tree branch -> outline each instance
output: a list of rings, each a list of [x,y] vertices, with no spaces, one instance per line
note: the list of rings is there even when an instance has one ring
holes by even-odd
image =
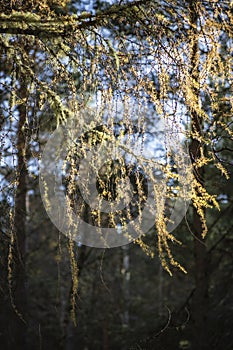
[[[3,13],[0,14],[0,33],[11,34],[33,35],[39,37],[51,37],[68,36],[82,29],[90,28],[99,25],[107,24],[110,20],[118,18],[126,18],[128,10],[139,10],[139,5],[154,4],[151,0],[143,0],[141,1],[135,1],[131,3],[123,5],[114,5],[104,11],[92,15],[91,13],[84,12],[80,15],[52,17],[45,18],[37,14],[26,12],[27,13],[19,12],[12,12],[11,14],[7,15]]]

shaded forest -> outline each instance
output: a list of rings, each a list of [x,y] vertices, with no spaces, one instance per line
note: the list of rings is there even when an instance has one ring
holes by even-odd
[[[187,0],[90,1],[68,0],[15,0],[0,3],[0,291],[0,349],[50,349],[79,350],[149,349],[231,350],[233,346],[233,216],[233,144],[233,73],[233,1]],[[87,203],[89,197],[93,201],[92,190],[86,189],[90,169],[97,173],[97,191],[102,203],[110,202],[111,211],[105,212]],[[102,241],[93,234],[92,227],[116,229],[115,240]],[[154,216],[151,224],[144,231],[140,226],[149,199],[149,208]],[[113,209],[131,190],[133,194],[122,211]],[[77,217],[90,226],[90,232],[81,232]],[[84,162],[88,152],[94,149],[95,160]],[[65,223],[76,210],[78,216],[64,229]],[[128,232],[129,222],[136,220],[132,227],[133,237]],[[116,148],[120,150],[111,162],[108,154],[114,153]],[[51,134],[56,145],[50,147]],[[74,135],[71,143],[65,139]],[[54,211],[60,221],[54,219]]]

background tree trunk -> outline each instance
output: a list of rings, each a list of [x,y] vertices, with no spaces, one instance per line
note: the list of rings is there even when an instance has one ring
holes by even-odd
[[[205,328],[208,305],[208,290],[207,267],[207,251],[205,241],[202,235],[203,231],[203,227],[201,218],[195,207],[193,205],[193,225],[192,225],[194,236],[194,264],[195,290],[193,295],[192,310],[192,318],[194,322],[193,345],[193,349],[201,350],[205,349],[205,343],[206,339]],[[199,1],[189,0],[190,21],[191,27],[190,31],[191,33],[190,37],[192,43],[191,45],[190,58],[191,56],[190,68],[191,78],[195,84],[192,89],[197,102],[199,98],[199,90],[198,86],[199,80],[199,73],[198,69],[199,61],[198,32],[197,28],[198,22],[198,6]],[[193,137],[191,141],[190,149],[190,153],[193,163],[194,175],[197,181],[203,185],[204,185],[204,168],[196,168],[195,163],[201,156],[201,140]],[[203,127],[203,120],[194,109],[191,109],[192,134],[196,133],[201,136]]]
[[[17,142],[16,146],[17,150],[17,187],[15,195],[15,209],[13,223],[14,246],[13,247],[13,265],[14,277],[12,295],[12,303],[13,308],[12,319],[10,317],[10,324],[11,336],[10,340],[11,344],[11,348],[20,349],[26,349],[27,329],[27,313],[26,282],[25,262],[26,232],[26,204],[27,186],[26,182],[27,174],[26,153],[27,143],[24,128],[27,115],[26,98],[27,100],[27,85],[25,76],[20,76],[20,87],[18,91],[18,95],[24,102],[18,106],[19,118],[17,129]]]

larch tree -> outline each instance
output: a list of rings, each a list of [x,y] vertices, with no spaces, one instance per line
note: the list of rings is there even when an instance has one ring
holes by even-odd
[[[179,237],[168,228],[176,224],[176,219],[172,213],[178,197],[187,204],[190,196],[192,203],[192,223],[189,229],[194,236],[195,282],[196,287],[193,299],[195,311],[193,315],[199,340],[198,348],[203,350],[206,299],[208,295],[207,256],[205,239],[208,232],[206,209],[213,206],[219,208],[216,194],[207,192],[205,181],[205,168],[210,165],[218,169],[220,175],[229,176],[220,155],[212,150],[219,141],[218,130],[222,129],[232,138],[232,84],[232,3],[228,1],[162,1],[141,0],[137,1],[103,2],[100,8],[84,6],[81,2],[56,0],[32,1],[10,1],[0,5],[0,33],[2,65],[0,83],[4,92],[1,98],[1,178],[10,202],[9,221],[10,228],[4,228],[4,232],[9,235],[8,266],[8,282],[12,305],[16,316],[17,342],[24,349],[25,334],[21,329],[27,321],[25,271],[27,197],[28,185],[33,176],[38,177],[37,160],[41,158],[45,142],[52,131],[65,127],[71,133],[69,125],[85,130],[75,144],[71,145],[60,172],[67,166],[62,185],[70,211],[77,210],[83,219],[94,226],[116,228],[122,232],[132,217],[140,217],[148,196],[148,192],[153,189],[153,204],[156,209],[153,224],[149,231],[156,234],[157,249],[163,268],[171,274],[177,268],[185,272],[185,268],[172,255],[172,243],[181,244]],[[97,188],[103,199],[110,202],[116,197],[116,183],[128,176],[135,193],[133,205],[120,213],[111,211],[105,214],[79,201],[81,195],[75,186],[78,172],[77,166],[87,155],[85,148],[116,141],[123,154],[118,162],[106,164],[98,174]],[[68,234],[72,279],[71,296],[71,314],[75,323],[75,307],[78,284],[78,268],[75,252],[76,248],[72,235]],[[155,254],[154,250],[144,242],[145,232],[135,225],[136,237],[129,237],[151,256]],[[217,95],[227,80],[227,88],[221,99],[228,105],[227,114],[216,112],[222,104]],[[97,154],[90,163],[90,169],[96,172],[104,160]],[[183,143],[189,146],[191,164],[183,162]],[[43,195],[45,199],[50,195],[47,184],[42,178]],[[142,148],[139,152],[132,150],[132,140]],[[143,152],[144,146],[150,149],[149,160]],[[133,164],[127,163],[127,152],[133,160]],[[45,200],[48,211],[52,203]],[[225,45],[223,58],[221,45]],[[175,170],[185,167],[185,172]],[[160,131],[161,120],[164,126]],[[85,112],[90,116],[85,119]],[[87,189],[87,199],[90,194]],[[20,300],[25,295],[25,301]]]

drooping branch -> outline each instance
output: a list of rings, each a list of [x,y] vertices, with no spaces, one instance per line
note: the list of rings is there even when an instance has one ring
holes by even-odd
[[[91,28],[98,26],[107,25],[108,21],[119,19],[119,21],[129,16],[129,12],[135,11],[136,14],[140,9],[140,5],[156,4],[150,0],[143,0],[141,1],[136,1],[128,4],[120,5],[114,5],[104,11],[100,11],[95,14],[84,12],[78,16],[77,15],[53,16],[46,17],[35,13],[27,12],[13,12],[10,14],[0,14],[0,33],[11,34],[16,34],[31,35],[39,37],[58,37],[60,36],[67,37],[82,29]]]

